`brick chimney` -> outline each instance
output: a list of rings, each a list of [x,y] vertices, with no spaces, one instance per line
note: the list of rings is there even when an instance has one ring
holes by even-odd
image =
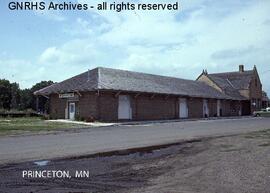
[[[244,72],[244,65],[239,65],[239,72]]]

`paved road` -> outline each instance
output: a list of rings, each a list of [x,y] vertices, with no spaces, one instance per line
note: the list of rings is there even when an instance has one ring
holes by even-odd
[[[0,137],[0,164],[20,162],[34,160],[38,160],[90,154],[109,151],[163,144],[177,142],[184,140],[203,137],[226,135],[242,133],[270,128],[270,118],[243,118],[241,119],[213,120],[205,121],[188,121],[182,122],[158,123],[146,125],[105,127],[82,130],[79,132],[63,132],[55,134],[24,136],[8,137]]]

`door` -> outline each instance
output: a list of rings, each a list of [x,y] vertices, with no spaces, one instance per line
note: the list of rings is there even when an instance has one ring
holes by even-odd
[[[219,100],[217,100],[217,116],[220,117],[221,115],[221,101]]]
[[[239,103],[239,116],[242,116],[242,105],[240,100]]]
[[[203,117],[209,117],[209,113],[208,104],[208,100],[207,99],[203,99]]]
[[[71,120],[75,120],[75,104],[76,103],[72,102],[70,103],[69,104],[69,119]]]
[[[179,118],[187,118],[188,116],[188,111],[187,100],[184,98],[180,98],[179,101]]]
[[[250,115],[251,113],[251,105],[250,101],[242,101],[242,106],[241,104],[242,108],[242,115]]]
[[[125,95],[119,95],[118,110],[118,119],[132,119],[132,112],[130,100],[129,96]]]

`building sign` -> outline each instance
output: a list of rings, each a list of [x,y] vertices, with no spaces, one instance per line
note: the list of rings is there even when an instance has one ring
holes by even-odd
[[[74,93],[62,93],[64,94],[59,94],[59,98],[71,98],[75,97]]]

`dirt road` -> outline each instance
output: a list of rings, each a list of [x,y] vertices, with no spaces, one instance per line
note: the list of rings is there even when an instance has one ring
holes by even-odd
[[[77,132],[63,132],[56,134],[24,136],[10,137],[0,137],[0,164],[11,163],[42,159],[49,159],[73,156],[78,156],[102,152],[125,149],[142,147],[175,142],[200,137],[227,135],[260,130],[270,128],[270,118],[241,118],[243,119],[238,119],[199,121],[173,122],[165,123],[159,123],[143,125],[120,126],[96,128],[84,129]]]
[[[0,181],[1,193],[28,193],[32,192],[39,193],[76,193],[164,193],[239,193],[269,193],[270,187],[270,130],[232,136],[203,139],[157,149],[148,150],[131,153],[128,152],[124,155],[114,155],[98,157],[83,157],[75,159],[59,160],[51,161],[45,166],[37,166],[33,162],[29,162],[18,164],[13,164],[0,167]],[[73,178],[69,179],[57,178],[50,179],[36,178],[27,179],[22,177],[22,170],[54,170],[69,170],[72,174],[76,170],[86,170],[90,171],[90,176],[83,178]]]

